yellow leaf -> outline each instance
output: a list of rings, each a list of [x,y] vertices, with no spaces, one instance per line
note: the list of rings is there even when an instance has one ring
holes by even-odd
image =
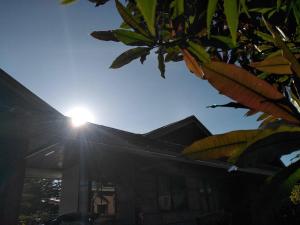
[[[190,71],[198,76],[198,77],[203,78],[204,73],[201,67],[194,57],[187,51],[189,50],[183,49],[182,50],[183,58],[186,64],[186,65]]]
[[[266,59],[260,62],[254,62],[249,65],[261,71],[270,73],[279,74],[293,74],[293,72],[291,70],[291,64],[284,56],[278,55],[270,58],[266,58]]]
[[[229,158],[233,156],[242,150],[246,146],[248,142],[256,136],[260,131],[258,130],[242,130],[211,136],[208,137],[195,142],[190,146],[186,148],[183,152],[183,154],[194,159],[199,159],[203,160],[212,159]]]

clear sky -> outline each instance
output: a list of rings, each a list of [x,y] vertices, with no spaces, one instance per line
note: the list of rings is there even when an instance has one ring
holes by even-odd
[[[138,60],[120,69],[115,70],[109,69],[111,62],[120,54],[129,48],[119,43],[103,42],[93,39],[89,34],[95,30],[105,30],[117,28],[121,20],[114,8],[113,1],[102,7],[95,8],[92,4],[84,0],[69,6],[61,6],[58,0],[0,0],[0,67],[60,112],[65,113],[75,106],[84,106],[90,109],[96,118],[96,123],[138,133],[143,133],[194,114],[213,133],[220,133],[231,130],[256,128],[258,124],[255,117],[244,117],[245,110],[227,109],[223,108],[213,109],[207,109],[206,105],[228,103],[228,99],[220,95],[204,81],[197,78],[187,71],[183,62],[167,64],[165,80],[160,77],[155,56],[151,54],[142,66]]]

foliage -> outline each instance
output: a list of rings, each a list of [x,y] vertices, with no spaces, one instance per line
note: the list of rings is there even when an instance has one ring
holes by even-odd
[[[211,107],[224,107],[245,108],[249,110],[245,116],[250,116],[262,111],[258,119],[262,122],[259,130],[236,131],[206,138],[198,141],[184,150],[183,154],[196,159],[225,159],[240,166],[256,165],[278,159],[282,155],[300,148],[300,65],[298,61],[300,50],[300,0],[271,0],[267,1],[255,0],[139,0],[129,0],[122,4],[119,0],[115,0],[116,7],[123,21],[119,28],[111,31],[95,31],[91,35],[99,40],[120,42],[126,45],[135,47],[126,51],[116,58],[110,68],[119,68],[139,58],[142,64],[150,52],[158,55],[158,68],[165,79],[165,64],[169,62],[176,62],[184,60],[188,70],[200,78],[207,81],[222,94],[232,98],[232,102]],[[288,180],[292,176],[294,181],[300,180],[298,174],[293,165],[277,175]],[[271,179],[271,184],[275,186],[276,176]],[[287,185],[288,193],[294,186]],[[91,1],[103,4],[108,1]]]
[[[23,223],[27,224],[33,221],[46,221],[55,217],[58,213],[58,205],[60,197],[61,184],[60,180],[47,179],[35,178],[26,178],[24,184],[22,197],[21,208],[19,219]]]
[[[295,204],[300,204],[300,185],[298,184],[299,185],[295,185],[292,190],[291,193],[290,197],[291,201]]]

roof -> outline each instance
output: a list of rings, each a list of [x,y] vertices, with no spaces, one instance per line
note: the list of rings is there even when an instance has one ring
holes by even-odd
[[[159,128],[151,131],[143,135],[150,137],[155,138],[161,137],[165,135],[175,131],[181,128],[191,124],[196,124],[203,132],[205,134],[208,136],[212,135],[210,131],[209,131],[194,115],[190,116],[181,120],[174,122]]]
[[[17,81],[4,71],[0,68],[0,111],[8,110],[11,111],[17,111],[39,113],[55,114],[59,116],[63,115],[55,109],[33,93]]]
[[[64,116],[17,81],[0,69],[0,85],[1,121],[0,126],[3,126],[4,119],[2,111],[6,114],[14,114],[22,117],[28,114],[33,121],[30,126],[34,131],[31,135],[30,148],[27,157],[29,164],[43,166],[49,165],[48,169],[58,169],[62,167],[62,158],[63,150],[62,146],[69,140],[75,140],[90,143],[99,146],[106,147],[107,149],[140,155],[146,157],[152,157],[186,163],[219,168],[228,169],[231,165],[223,162],[214,162],[185,159],[180,152],[184,149],[184,144],[171,142],[170,137],[177,137],[181,135],[182,130],[196,127],[202,136],[212,135],[194,115],[179,121],[157,129],[146,134],[137,134],[90,123],[78,130],[71,129],[69,118]],[[18,118],[14,116],[10,119],[14,121]],[[263,173],[259,169],[257,173]],[[16,127],[20,127],[18,123]]]
[[[154,130],[148,133],[144,134],[144,136],[145,136],[152,139],[161,140],[169,142],[178,144],[183,146],[187,146],[198,140],[206,137],[212,135],[210,131],[193,115],[179,121],[175,122]]]

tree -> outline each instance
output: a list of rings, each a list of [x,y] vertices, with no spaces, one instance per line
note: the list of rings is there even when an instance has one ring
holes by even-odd
[[[59,202],[60,198],[61,184],[61,180],[53,179],[31,178],[26,178],[24,184],[21,206],[21,210],[19,218],[20,221],[26,224],[30,224],[32,221],[36,221],[38,220],[43,221],[47,221],[53,218],[58,215]]]
[[[94,38],[104,41],[110,41],[119,42],[134,47],[118,56],[113,62],[110,67],[114,69],[119,68],[136,59],[140,59],[142,65],[152,50],[157,56],[158,66],[161,76],[165,78],[165,63],[172,61],[176,62],[184,60],[188,69],[198,77],[207,81],[222,94],[231,98],[233,102],[211,106],[212,108],[223,107],[244,108],[248,109],[247,116],[262,113],[257,120],[262,121],[260,128],[256,130],[235,131],[202,139],[196,142],[184,150],[183,154],[194,159],[214,159],[225,158],[238,167],[255,166],[263,162],[271,162],[300,148],[300,65],[298,60],[300,56],[300,0],[202,0],[128,0],[124,6],[119,0],[115,0],[115,5],[123,21],[118,29],[107,31],[96,31],[91,34]],[[300,178],[300,161],[292,164],[269,179],[265,188],[265,194],[261,201],[270,205],[276,206],[292,193],[291,198],[295,201],[296,192]],[[106,3],[108,0],[89,0],[98,6]],[[66,0],[62,3],[69,3],[75,0]]]

